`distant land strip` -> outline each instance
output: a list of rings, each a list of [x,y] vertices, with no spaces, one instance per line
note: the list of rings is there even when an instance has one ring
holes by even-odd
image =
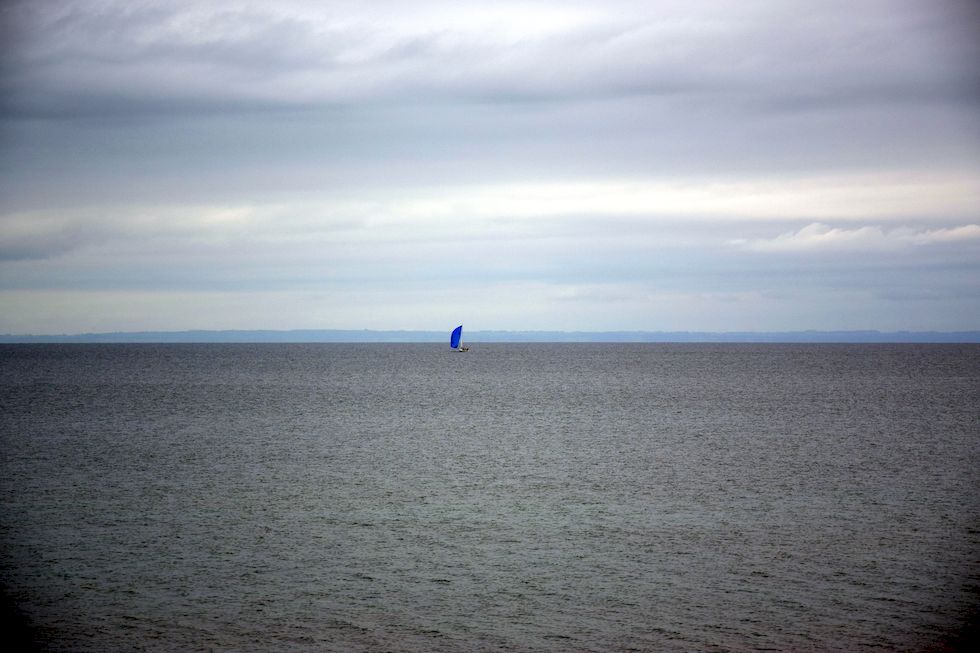
[[[519,331],[485,330],[465,332],[466,342],[553,343],[805,343],[980,343],[980,331],[907,331],[885,332],[871,330],[837,331],[735,332],[659,331]],[[315,330],[198,330],[176,331],[112,332],[53,335],[22,335],[0,334],[0,343],[8,344],[23,343],[423,343],[448,342],[449,331],[395,330]]]

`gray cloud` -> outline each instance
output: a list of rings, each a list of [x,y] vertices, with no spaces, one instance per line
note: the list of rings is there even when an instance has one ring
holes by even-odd
[[[755,104],[784,110],[870,103],[943,102],[977,104],[980,53],[959,3],[874,2],[842,3],[606,3],[494,5],[422,3],[399,24],[404,8],[396,4],[346,5],[289,2],[260,6],[238,3],[63,2],[15,4],[5,22],[21,32],[6,58],[2,84],[7,115],[62,116],[308,108],[369,101],[404,102],[455,100],[473,102],[553,101],[638,96],[692,96],[719,105]],[[556,21],[567,12],[584,11],[590,19],[509,34],[508,10],[542,11],[539,21]],[[536,15],[516,12],[509,20],[532,20]],[[468,15],[482,10],[486,25]]]
[[[174,305],[214,306],[252,321],[273,304],[284,326],[430,328],[419,316],[464,308],[496,328],[977,328],[980,137],[980,42],[976,8],[971,3],[870,0],[859,2],[439,2],[243,2],[58,0],[5,3],[0,9],[0,299],[18,307],[17,325],[29,324],[33,299],[40,320],[72,330],[71,310],[85,315],[86,298],[129,325],[113,301],[159,308],[158,325],[194,327],[169,318]],[[930,302],[930,319],[911,317],[920,302]],[[332,323],[287,322],[315,314]]]

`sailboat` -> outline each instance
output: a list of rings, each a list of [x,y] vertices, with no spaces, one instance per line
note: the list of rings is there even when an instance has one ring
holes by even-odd
[[[450,339],[450,344],[453,349],[460,352],[466,352],[469,348],[461,345],[462,325],[459,325],[452,331]]]

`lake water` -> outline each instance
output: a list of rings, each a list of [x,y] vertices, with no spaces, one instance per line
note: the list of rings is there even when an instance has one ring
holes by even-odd
[[[21,643],[55,651],[202,650],[450,651],[885,651],[958,650],[975,634],[980,596],[980,345],[782,345],[474,344],[466,355],[428,344],[294,345],[0,345],[0,545],[4,611],[19,620]]]

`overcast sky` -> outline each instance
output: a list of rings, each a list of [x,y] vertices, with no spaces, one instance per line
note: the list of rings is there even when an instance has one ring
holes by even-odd
[[[448,329],[461,322],[471,329],[633,330],[980,329],[980,3],[937,0],[476,2],[442,1],[309,2],[51,1],[0,3],[0,332],[37,334],[119,330],[345,328]]]

